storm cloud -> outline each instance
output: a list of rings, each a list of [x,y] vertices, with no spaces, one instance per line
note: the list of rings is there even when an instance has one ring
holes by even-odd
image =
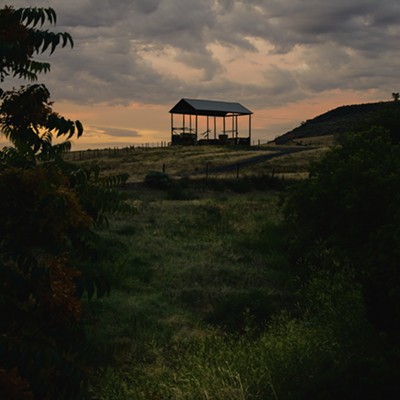
[[[132,103],[155,104],[172,104],[182,97],[190,97],[237,100],[256,108],[276,107],[310,98],[335,90],[362,92],[374,91],[377,96],[388,97],[392,91],[398,91],[400,62],[398,51],[400,35],[400,3],[396,0],[270,0],[61,0],[29,2],[14,0],[13,7],[26,6],[53,7],[58,15],[56,30],[70,32],[76,44],[73,49],[59,49],[51,56],[52,72],[43,79],[57,101],[66,101],[87,105],[103,104],[127,106]]]

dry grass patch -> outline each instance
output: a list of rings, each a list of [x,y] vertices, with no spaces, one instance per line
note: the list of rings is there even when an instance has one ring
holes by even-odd
[[[93,158],[89,160],[74,160],[78,163],[85,163],[98,165],[104,175],[108,175],[124,173],[129,173],[129,178],[128,182],[141,182],[150,171],[164,171],[172,177],[179,177],[187,173],[206,170],[207,164],[210,169],[220,166],[238,163],[258,155],[269,154],[275,150],[274,147],[269,148],[265,147],[249,148],[235,148],[224,146],[194,146],[186,147],[174,146],[172,147],[162,148],[134,149],[130,154],[126,154],[122,151],[115,156],[105,156]],[[72,160],[70,153],[67,159]]]

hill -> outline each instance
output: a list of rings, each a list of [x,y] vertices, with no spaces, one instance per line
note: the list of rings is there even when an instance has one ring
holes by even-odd
[[[400,102],[390,101],[388,102],[381,102],[342,106],[327,112],[304,122],[298,127],[276,138],[273,142],[279,145],[291,143],[293,140],[307,138],[335,135],[345,132],[355,130],[363,127],[371,122],[377,114],[389,108],[400,107]]]

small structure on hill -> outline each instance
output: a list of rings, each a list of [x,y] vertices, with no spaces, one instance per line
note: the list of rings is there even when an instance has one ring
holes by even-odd
[[[251,117],[253,112],[238,103],[231,102],[191,99],[182,98],[170,111],[171,117],[171,145],[219,144],[240,144],[251,145]],[[248,116],[248,136],[239,136],[239,117]],[[179,124],[176,122],[178,118],[174,118],[175,115],[181,115]]]

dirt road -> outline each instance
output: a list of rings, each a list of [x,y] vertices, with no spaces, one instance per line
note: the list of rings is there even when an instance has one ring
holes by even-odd
[[[234,163],[230,163],[225,165],[221,165],[216,167],[211,167],[207,169],[198,170],[189,172],[181,173],[180,176],[185,177],[196,175],[203,175],[209,173],[214,173],[232,171],[249,165],[253,165],[259,163],[278,157],[306,150],[310,150],[310,147],[305,148],[303,147],[289,147],[287,148],[278,148],[273,150],[267,154],[257,155]]]

